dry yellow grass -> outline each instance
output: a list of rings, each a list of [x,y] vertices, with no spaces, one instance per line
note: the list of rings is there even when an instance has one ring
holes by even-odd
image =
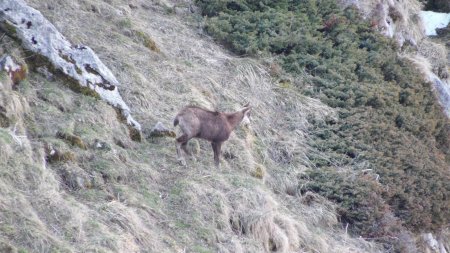
[[[318,196],[299,196],[296,178],[310,165],[307,157],[308,117],[323,119],[334,116],[333,110],[315,100],[298,94],[288,86],[279,87],[262,64],[252,59],[235,57],[196,30],[194,18],[168,12],[168,7],[177,5],[177,13],[183,8],[174,1],[115,0],[101,1],[90,0],[58,1],[27,0],[29,4],[41,11],[73,42],[89,45],[115,74],[122,85],[122,95],[138,121],[146,128],[152,128],[158,120],[168,127],[179,108],[191,103],[218,110],[234,111],[247,101],[253,105],[252,124],[249,129],[239,128],[224,145],[221,171],[214,169],[210,144],[201,140],[192,142],[198,152],[196,161],[189,161],[189,168],[182,167],[176,162],[174,139],[166,138],[138,143],[129,141],[126,126],[120,123],[113,108],[102,101],[73,92],[59,80],[51,80],[31,70],[28,80],[20,85],[16,91],[8,90],[4,96],[10,98],[8,110],[15,113],[12,122],[18,128],[0,128],[0,221],[0,245],[27,252],[303,252],[379,252],[377,245],[348,236],[338,223],[334,206]],[[44,144],[76,154],[74,161],[47,163]],[[133,37],[133,29],[138,29],[154,40],[161,53],[149,49]],[[70,133],[82,139],[87,149],[81,149],[57,137],[57,131]],[[111,149],[98,149],[92,144],[99,140],[109,143]],[[7,52],[18,46],[9,41],[1,46]],[[27,135],[19,144],[15,138]]]

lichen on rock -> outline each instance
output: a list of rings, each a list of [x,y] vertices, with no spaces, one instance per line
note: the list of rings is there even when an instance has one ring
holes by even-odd
[[[103,63],[94,52],[91,48],[83,45],[74,45],[67,40],[40,12],[30,7],[22,0],[2,0],[0,3],[0,29],[4,30],[8,35],[21,41],[23,47],[40,56],[45,57],[54,68],[77,82],[82,88],[88,88],[98,94],[99,97],[118,109],[129,127],[133,140],[140,140],[141,125],[131,117],[130,107],[124,102],[118,91],[119,83],[111,71]]]

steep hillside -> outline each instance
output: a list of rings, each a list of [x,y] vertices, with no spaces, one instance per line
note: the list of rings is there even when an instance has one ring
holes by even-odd
[[[337,116],[336,120],[317,121],[311,118],[310,138],[308,144],[316,151],[307,154],[314,167],[299,179],[302,194],[309,191],[317,192],[339,204],[339,213],[343,222],[349,224],[350,231],[394,246],[385,250],[399,252],[421,252],[414,244],[416,234],[432,232],[445,235],[449,222],[450,191],[449,148],[448,91],[448,68],[445,47],[425,38],[419,15],[420,5],[418,1],[340,1],[341,6],[335,0],[269,1],[207,1],[197,0],[205,17],[206,30],[218,41],[238,54],[265,57],[269,56],[284,70],[302,81],[288,84],[307,95],[317,98],[336,110]],[[279,77],[279,82],[285,84],[284,77]]]
[[[381,252],[380,246],[349,235],[338,222],[336,206],[313,191],[302,194],[298,178],[304,178],[304,171],[313,165],[310,160],[311,154],[321,155],[309,146],[311,122],[331,122],[336,120],[336,111],[318,100],[306,96],[290,84],[288,75],[285,83],[275,82],[270,71],[277,71],[277,65],[266,59],[265,64],[251,58],[235,56],[217,45],[200,30],[199,15],[188,14],[194,9],[190,2],[131,0],[87,0],[65,1],[29,0],[28,4],[40,11],[73,43],[89,45],[113,72],[121,84],[120,91],[136,120],[141,123],[145,134],[159,121],[170,127],[177,110],[190,103],[213,109],[234,111],[247,101],[253,105],[251,128],[238,128],[224,147],[221,170],[214,169],[209,142],[193,141],[191,147],[197,155],[197,161],[188,161],[188,168],[181,166],[176,162],[174,141],[171,137],[148,138],[140,142],[131,142],[127,127],[118,119],[115,109],[101,100],[75,92],[65,81],[41,68],[30,70],[26,79],[15,85],[3,71],[0,80],[1,125],[0,132],[0,252]],[[20,63],[29,60],[18,42],[2,34],[0,44],[0,54],[10,54]],[[302,83],[301,77],[291,82]]]

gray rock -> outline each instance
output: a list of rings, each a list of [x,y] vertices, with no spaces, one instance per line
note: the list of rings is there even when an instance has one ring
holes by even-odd
[[[171,130],[164,126],[162,122],[157,122],[155,126],[151,129],[149,133],[149,137],[161,137],[165,136],[174,137],[176,136],[175,132]]]
[[[111,145],[104,141],[103,141],[96,139],[95,138],[93,145],[94,148],[99,150],[103,150],[107,151],[111,150]]]
[[[62,186],[68,190],[71,191],[76,191],[82,189],[86,189],[93,188],[93,181],[91,177],[85,172],[80,168],[76,166],[68,166],[66,165],[61,167],[57,170],[59,175],[61,179]]]
[[[129,108],[122,98],[118,91],[119,83],[113,74],[101,61],[91,48],[83,45],[74,45],[67,40],[40,12],[30,7],[22,0],[0,0],[0,27],[4,30],[11,36],[18,38],[21,42],[23,47],[46,58],[54,67],[73,79],[78,82],[80,86],[87,87],[97,93],[101,98],[120,110],[128,125],[136,132],[140,133],[141,127],[139,123],[132,118]]]
[[[162,122],[157,122],[155,126],[152,128],[151,132],[160,132],[171,131],[166,127],[164,126]]]
[[[7,72],[8,74],[14,71],[16,71],[20,69],[20,66],[14,62],[14,60],[8,55],[2,55],[4,56],[0,57],[0,69]]]

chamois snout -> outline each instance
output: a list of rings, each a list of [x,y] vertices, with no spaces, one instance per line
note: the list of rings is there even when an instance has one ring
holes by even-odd
[[[247,107],[249,108],[245,111],[244,112],[244,116],[241,122],[242,125],[246,127],[248,127],[250,124],[250,117],[251,107]]]

